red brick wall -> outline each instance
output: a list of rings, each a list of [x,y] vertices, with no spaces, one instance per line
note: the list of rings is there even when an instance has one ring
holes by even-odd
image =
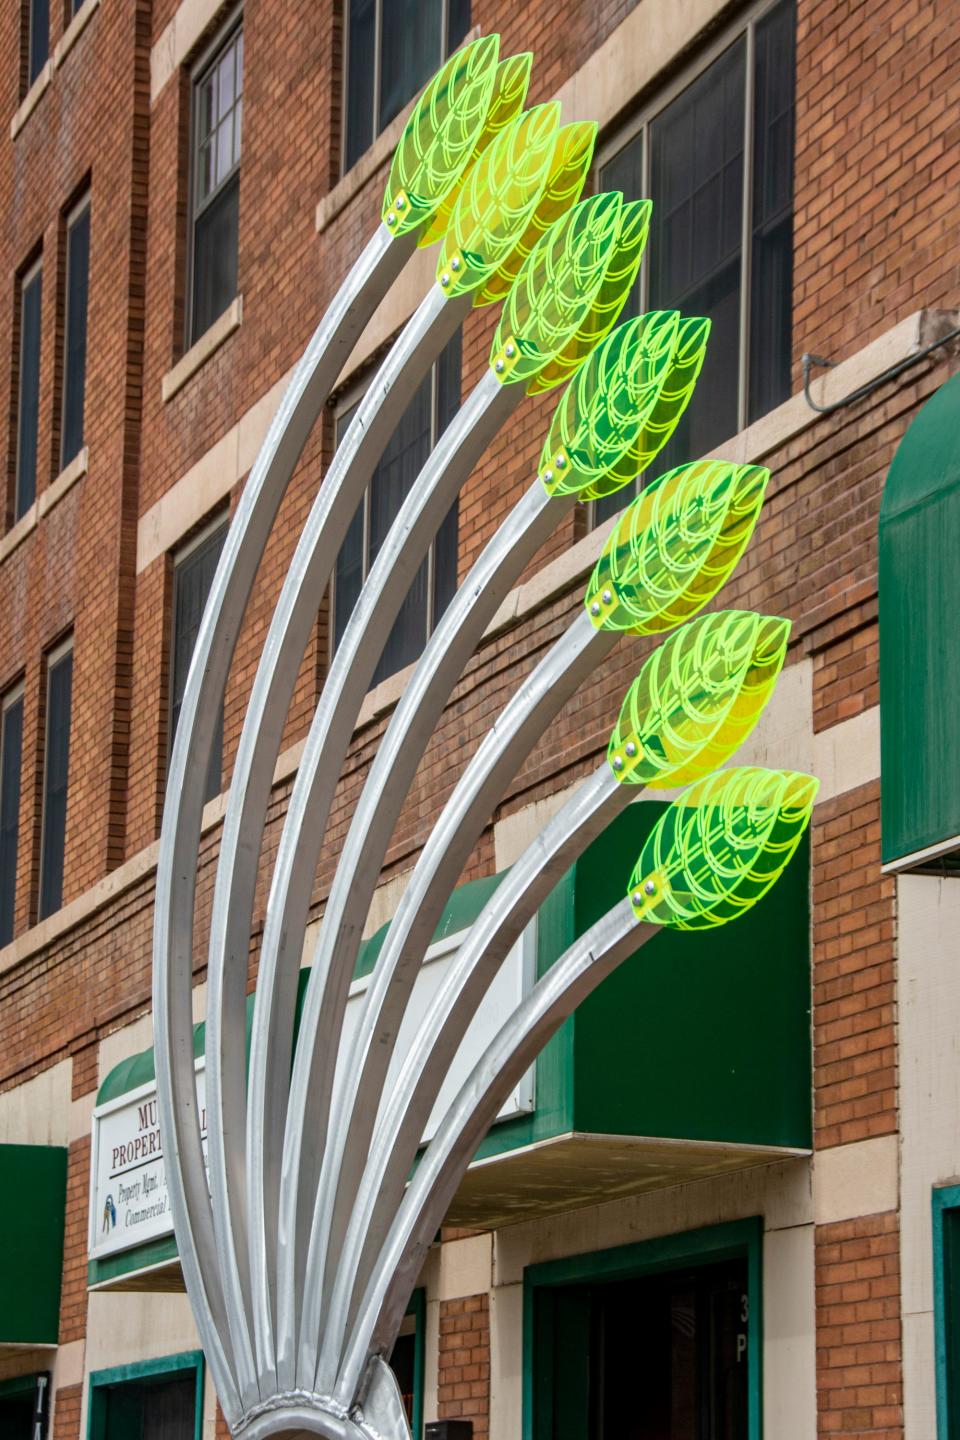
[[[903,1432],[900,1313],[899,1224],[896,1212],[816,1227],[816,1286],[818,1433],[822,1440],[838,1434],[881,1440],[901,1440]]]
[[[474,1437],[480,1440],[489,1432],[489,1388],[490,1366],[489,1295],[483,1294],[441,1302],[439,1324],[438,1419],[464,1418],[472,1421]]]
[[[895,886],[892,878],[880,876],[879,784],[875,782],[820,805],[815,815],[813,880],[815,1129],[817,1147],[845,1144],[897,1130],[895,999]]]
[[[52,1440],[76,1440],[80,1433],[80,1424],[83,1386],[76,1385],[62,1388],[56,1391],[52,1430]]]

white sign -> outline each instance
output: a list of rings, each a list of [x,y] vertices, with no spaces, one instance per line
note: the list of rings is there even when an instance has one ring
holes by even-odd
[[[89,1258],[99,1259],[173,1233],[165,1174],[154,1081],[96,1108],[93,1117]],[[443,1084],[423,1135],[424,1143],[435,1135],[439,1120],[484,1049],[533,983],[535,977],[536,929],[532,924],[504,961],[466,1033]],[[434,1002],[453,958],[468,932],[461,932],[433,944],[426,955],[402,1023],[385,1088],[387,1095],[411,1046],[418,1026]],[[353,982],[345,1014],[342,1055],[355,1035],[370,976]],[[506,1119],[534,1108],[533,1068],[510,1094],[497,1119]],[[206,1148],[205,1070],[203,1058],[196,1060],[196,1079],[203,1143]]]
[[[93,1121],[89,1255],[95,1260],[173,1233],[158,1118],[158,1106],[155,1082],[150,1082],[95,1109]],[[198,1060],[196,1078],[203,1139],[206,1144],[205,1077],[202,1060]]]

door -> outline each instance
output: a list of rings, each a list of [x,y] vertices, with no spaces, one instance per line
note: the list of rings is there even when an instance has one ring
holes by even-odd
[[[728,1262],[601,1283],[551,1287],[537,1293],[534,1310],[534,1427],[537,1440],[715,1440],[748,1440],[748,1295],[746,1258]]]

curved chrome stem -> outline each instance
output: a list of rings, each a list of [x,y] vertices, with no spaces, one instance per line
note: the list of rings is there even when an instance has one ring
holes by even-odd
[[[445,432],[400,509],[373,566],[334,657],[305,743],[282,831],[267,907],[255,1000],[247,1121],[247,1196],[251,1233],[257,1239],[250,1252],[255,1294],[274,1301],[282,1293],[276,1336],[278,1373],[286,1375],[285,1357],[293,1354],[295,1303],[302,1281],[297,1279],[296,1253],[284,1253],[278,1260],[269,1241],[265,1246],[259,1237],[274,1228],[280,1207],[288,1204],[295,1217],[297,1194],[281,1193],[280,1170],[300,961],[318,861],[330,809],[355,722],[386,637],[426,551],[459,490],[517,399],[488,373]],[[301,1189],[312,1194],[320,1161],[315,1150],[301,1155]],[[265,1345],[272,1344],[273,1302],[261,1325]],[[311,1114],[307,1131],[312,1137],[322,1132],[322,1123]],[[350,975],[343,982],[344,1004]],[[304,1031],[303,1045],[311,1044],[311,1037]],[[286,1267],[284,1281],[276,1273]]]
[[[423,1261],[452,1198],[480,1142],[512,1088],[561,1024],[600,982],[658,932],[660,927],[636,922],[629,899],[624,899],[581,936],[537,983],[492,1041],[447,1111],[441,1128],[427,1147],[397,1213],[370,1279],[335,1382],[334,1399],[347,1405],[360,1384],[370,1355],[385,1351],[392,1344]]]
[[[269,1246],[262,1226],[247,1227],[245,1181],[246,1098],[245,1013],[250,930],[263,829],[286,717],[310,630],[349,524],[385,446],[423,376],[468,309],[469,299],[447,301],[438,285],[433,287],[405,328],[366,393],[318,491],[287,572],[253,684],[234,767],[229,803],[225,817],[211,921],[207,1003],[207,1098],[211,1193],[215,1232],[224,1274],[235,1278],[235,1306],[253,1314],[257,1374],[271,1390],[275,1385],[268,1298],[258,1289],[258,1272],[248,1270],[249,1245]]]
[[[343,1065],[355,1104],[347,1099],[339,1111],[338,1125],[352,1127],[354,1108],[368,1096],[379,1097],[409,995],[446,900],[501,793],[553,717],[616,642],[616,632],[597,631],[583,612],[518,688],[468,764],[424,846],[388,932],[362,1008],[359,1031]],[[307,1271],[322,1253],[321,1196],[317,1194]],[[314,1384],[323,1389],[334,1381],[332,1351],[325,1338]]]
[[[341,286],[299,363],[246,483],[218,565],[196,643],[170,757],[155,895],[153,1008],[159,1113],[166,1155],[166,1174],[181,1264],[205,1354],[228,1422],[258,1397],[244,1313],[235,1306],[237,1286],[228,1279],[229,1303],[222,1285],[197,1111],[193,1048],[193,924],[198,848],[209,757],[239,627],[276,514],[302,450],[326,399],[365,324],[415,248],[416,234],[396,239],[381,225]]]
[[[359,1303],[401,1197],[435,1099],[437,1077],[446,1074],[469,1026],[504,959],[549,893],[596,836],[639,794],[636,787],[619,783],[606,763],[581,784],[510,869],[472,925],[412,1043],[379,1116],[367,1163],[356,1191],[325,1322],[326,1341],[332,1349],[342,1344],[355,1305]]]

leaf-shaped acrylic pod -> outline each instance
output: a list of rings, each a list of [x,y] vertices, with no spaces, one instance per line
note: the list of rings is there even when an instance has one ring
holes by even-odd
[[[645,489],[618,518],[588,584],[585,605],[596,628],[608,628],[640,634],[663,632],[681,623],[700,610],[723,585],[742,554],[756,524],[770,472],[762,467],[721,461],[702,461],[674,468]]]
[[[427,247],[443,238],[452,212],[470,170],[497,135],[522,112],[526,97],[533,60],[532,52],[523,52],[500,61],[496,68],[492,91],[484,123],[470,156],[459,179],[449,190],[418,241],[419,247]]]
[[[445,294],[450,298],[476,291],[510,256],[523,235],[548,181],[559,128],[560,105],[551,101],[523,113],[501,131],[470,170],[461,189],[444,236],[437,265],[437,278]]]
[[[540,458],[540,478],[548,495],[578,494],[581,499],[592,498],[596,486],[604,484],[610,472],[619,468],[625,456],[635,453],[638,436],[643,432],[666,384],[671,384],[671,372],[676,351],[680,318],[676,310],[646,313],[617,327],[589,358],[568,385],[555,410]]]
[[[721,771],[697,782],[666,810],[646,841],[630,881],[629,894],[636,919],[683,930],[710,929],[740,917],[769,891],[793,855],[811,817],[819,782],[808,774],[741,767]]]
[[[427,221],[457,187],[487,124],[498,70],[499,35],[483,36],[455,53],[428,84],[408,120],[395,151],[382,205],[382,219],[394,236],[409,233]]]
[[[604,286],[591,310],[566,344],[531,381],[528,389],[531,394],[541,393],[568,379],[596,346],[604,340],[614,326],[635,283],[648,237],[652,207],[649,201],[641,199],[625,203],[621,212],[616,256],[606,272]],[[570,288],[575,289],[575,279]]]
[[[681,628],[649,656],[626,696],[608,746],[608,761],[618,780],[655,788],[674,788],[709,774],[734,753],[752,729],[771,694],[785,659],[790,621],[746,611],[723,611],[699,617]]]
[[[534,251],[539,263],[525,265],[505,302],[492,346],[494,368],[504,383],[525,383],[530,391],[545,390],[568,379],[595,346],[603,340],[616,322],[639,267],[647,226],[638,222],[648,207],[645,201],[624,205],[619,192],[608,192],[579,203],[551,233],[551,249]],[[608,256],[601,287],[586,291],[585,276],[597,274],[598,256]]]

